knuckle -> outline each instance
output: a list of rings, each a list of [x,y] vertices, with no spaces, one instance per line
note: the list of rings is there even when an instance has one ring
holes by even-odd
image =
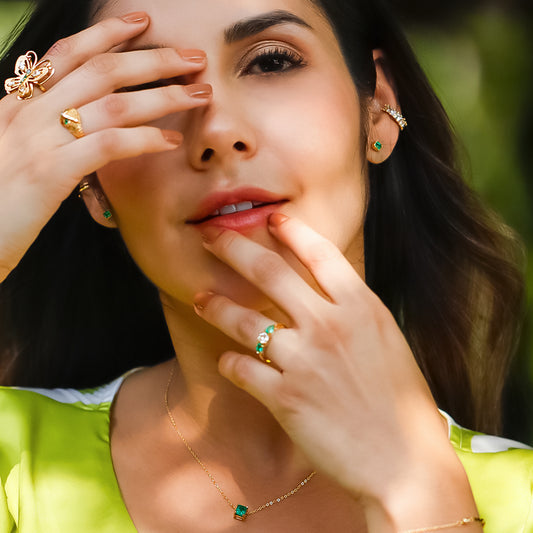
[[[98,142],[100,150],[104,153],[108,152],[111,153],[115,153],[120,147],[120,137],[117,130],[113,129],[108,129],[102,131],[98,133]]]
[[[251,381],[253,370],[250,359],[246,357],[237,357],[233,364],[233,368],[234,380],[237,385],[243,387]]]
[[[272,252],[263,252],[258,257],[251,267],[252,274],[257,281],[264,282],[268,282],[278,280],[284,274],[284,265],[280,257],[276,254]]]
[[[165,102],[169,106],[173,106],[180,102],[180,98],[183,93],[182,89],[175,86],[169,85],[170,86],[161,87],[159,90],[161,95]]]
[[[63,38],[55,42],[51,47],[46,54],[46,56],[55,56],[72,55],[74,47],[75,36],[69,37]]]
[[[300,390],[295,387],[290,385],[285,386],[281,387],[277,394],[277,402],[279,406],[284,412],[286,417],[288,415],[293,415],[299,412],[301,407],[302,401],[302,394]]]
[[[338,256],[338,250],[333,243],[326,241],[320,241],[309,245],[308,252],[310,261],[316,263],[328,262],[334,259]]]
[[[96,30],[100,30],[106,33],[112,31],[116,31],[119,26],[120,21],[122,20],[117,17],[112,17],[101,20],[98,24],[93,27]]]
[[[176,50],[169,48],[157,48],[153,50],[155,51],[157,61],[158,61],[164,65],[166,65],[171,61],[175,62],[175,61],[178,56],[178,54]]]
[[[217,295],[211,296],[211,298],[205,308],[207,314],[212,317],[219,315],[223,311],[226,306],[227,302],[224,297]]]
[[[224,232],[218,236],[217,241],[217,246],[224,252],[229,251],[232,247],[236,239],[236,235],[232,232]]]
[[[49,158],[48,158],[43,155],[42,157],[37,157],[33,159],[27,166],[26,173],[27,183],[31,185],[34,184],[41,185],[43,179],[48,178],[52,175],[53,169],[53,165]]]
[[[107,74],[113,71],[117,67],[118,59],[116,55],[111,53],[105,53],[101,54],[98,54],[90,58],[86,63],[86,68],[91,74],[95,73],[100,74]]]
[[[127,112],[128,108],[127,99],[123,97],[123,95],[114,93],[106,96],[102,99],[102,103],[103,111],[108,115],[115,118],[123,116]]]
[[[244,314],[239,320],[237,324],[237,333],[240,339],[247,342],[251,339],[255,339],[255,337],[259,334],[260,330],[255,319],[248,314]]]

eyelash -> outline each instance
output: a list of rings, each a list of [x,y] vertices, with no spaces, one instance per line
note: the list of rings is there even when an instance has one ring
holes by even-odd
[[[285,48],[277,47],[263,48],[247,65],[240,70],[240,75],[253,75],[252,71],[253,67],[258,66],[263,62],[263,66],[266,61],[277,62],[278,65],[283,62],[289,62],[290,66],[280,70],[261,72],[257,75],[264,76],[273,75],[283,73],[293,69],[305,66],[304,59],[299,55],[293,51]]]
[[[303,57],[291,50],[279,47],[263,48],[254,58],[250,60],[246,66],[240,69],[239,75],[253,75],[252,70],[255,66],[259,66],[263,62],[270,61],[272,62],[277,61],[279,66],[283,61],[291,64],[287,67],[279,70],[262,72],[258,73],[259,76],[269,76],[283,73],[305,66]],[[120,90],[120,92],[126,92],[143,90],[156,88],[172,84],[184,85],[187,83],[186,76],[181,76],[167,80],[159,80],[140,85],[130,87],[126,87]]]

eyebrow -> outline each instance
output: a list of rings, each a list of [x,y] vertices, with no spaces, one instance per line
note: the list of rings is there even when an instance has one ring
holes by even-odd
[[[273,26],[289,23],[296,24],[305,28],[312,29],[310,25],[302,19],[294,14],[283,10],[276,10],[261,15],[248,18],[237,22],[224,31],[224,42],[228,45],[255,35]]]
[[[284,10],[275,10],[261,15],[248,18],[239,21],[224,30],[224,42],[228,45],[252,36],[262,32],[270,27],[283,24],[292,23],[309,29],[313,29],[309,24],[299,17],[292,13]],[[165,44],[148,43],[139,45],[129,50],[147,50],[161,48],[172,47]]]

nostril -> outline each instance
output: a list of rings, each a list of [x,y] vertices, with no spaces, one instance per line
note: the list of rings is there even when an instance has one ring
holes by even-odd
[[[209,148],[204,151],[201,157],[201,159],[204,163],[205,162],[209,161],[212,156],[214,152],[214,150]]]
[[[234,148],[238,151],[244,151],[246,148],[244,143],[239,141],[234,144]]]

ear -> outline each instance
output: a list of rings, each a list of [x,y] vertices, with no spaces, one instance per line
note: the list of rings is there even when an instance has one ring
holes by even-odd
[[[113,212],[109,203],[102,189],[96,173],[93,173],[82,180],[79,186],[80,197],[84,202],[92,218],[99,224],[108,228],[116,228],[117,225],[113,217]]]
[[[388,74],[384,55],[381,50],[374,50],[373,55],[376,71],[376,87],[374,96],[370,102],[369,109],[369,123],[367,145],[367,159],[370,163],[379,164],[386,160],[391,154],[398,140],[400,129],[397,123],[387,113],[382,110],[383,106],[388,105],[392,108],[399,111],[399,107],[395,89],[394,82]]]

